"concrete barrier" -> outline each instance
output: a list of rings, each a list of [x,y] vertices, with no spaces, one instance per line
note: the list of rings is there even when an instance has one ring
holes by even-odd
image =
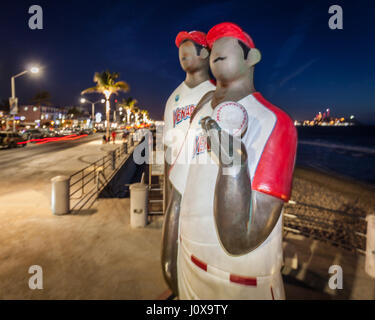
[[[367,216],[366,221],[367,219],[367,234],[366,251],[365,272],[366,270],[367,274],[374,278],[375,278],[375,215],[373,214],[372,214]]]
[[[66,214],[70,212],[70,178],[66,176],[57,176],[51,179],[52,187],[51,208],[53,214],[58,215]]]
[[[136,228],[145,227],[147,223],[148,207],[148,186],[143,183],[135,183],[129,186],[130,192],[130,224],[132,228]]]

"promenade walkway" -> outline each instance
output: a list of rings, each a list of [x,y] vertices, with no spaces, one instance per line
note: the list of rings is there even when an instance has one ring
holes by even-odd
[[[51,188],[50,179],[57,175],[69,175],[106,155],[108,151],[119,147],[121,143],[102,145],[100,138],[78,146],[39,158],[30,163],[25,160],[25,165],[17,176],[1,172],[7,182],[1,186],[0,203],[0,299],[155,299],[166,289],[162,277],[160,265],[160,222],[155,221],[142,230],[131,230],[129,224],[129,199],[99,199],[90,210],[85,210],[77,214],[58,216],[52,214],[50,204]],[[31,275],[28,271],[31,265],[40,265],[43,270],[43,290],[31,290],[27,284]]]

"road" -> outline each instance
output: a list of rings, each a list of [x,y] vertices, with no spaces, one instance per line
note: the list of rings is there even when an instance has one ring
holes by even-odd
[[[86,144],[87,142],[99,139],[99,135],[94,135],[75,140],[65,140],[53,142],[42,144],[29,143],[26,147],[21,147],[9,149],[0,149],[0,167],[1,171],[14,168],[15,166],[22,165],[25,161],[28,162],[33,160],[37,158],[48,157],[53,153],[75,147],[82,144]]]
[[[21,147],[13,149],[0,149],[0,205],[4,205],[4,201],[9,205],[9,199],[2,197],[8,194],[15,194],[29,190],[29,191],[42,193],[49,197],[51,188],[50,183],[50,179],[59,175],[70,175],[91,163],[105,156],[107,151],[121,144],[111,145],[102,145],[101,135],[97,134],[96,135],[84,137],[76,140],[72,140],[51,142],[44,144],[30,144],[25,147]]]

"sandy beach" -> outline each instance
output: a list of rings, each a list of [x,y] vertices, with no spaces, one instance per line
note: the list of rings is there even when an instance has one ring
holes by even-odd
[[[352,179],[339,176],[332,173],[324,173],[316,170],[298,166],[296,166],[294,173],[293,190],[292,197],[298,197],[302,196],[299,183],[304,181],[310,184],[314,184],[323,190],[327,189],[337,193],[343,194],[347,198],[346,202],[356,199],[360,200],[361,204],[368,203],[368,208],[373,210],[375,207],[375,186],[371,186]]]
[[[293,186],[291,199],[297,204],[287,204],[285,212],[289,214],[296,215],[302,219],[289,219],[287,216],[284,223],[287,227],[289,223],[299,226],[299,229],[304,233],[310,232],[320,239],[325,238],[335,243],[348,249],[353,248],[357,248],[361,250],[365,250],[365,238],[356,233],[366,234],[366,223],[365,219],[368,214],[375,213],[375,189],[362,183],[341,177],[316,171],[311,169],[296,167],[294,175]],[[308,229],[310,225],[315,229],[312,232]]]

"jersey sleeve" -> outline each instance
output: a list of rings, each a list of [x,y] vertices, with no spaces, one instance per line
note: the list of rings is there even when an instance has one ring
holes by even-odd
[[[270,103],[260,95],[253,94],[257,100],[273,112],[276,116],[276,122],[271,134],[266,143],[256,169],[252,183],[252,189],[278,198],[286,202],[290,200],[294,167],[295,163],[297,146],[297,131],[290,117],[284,112]]]

